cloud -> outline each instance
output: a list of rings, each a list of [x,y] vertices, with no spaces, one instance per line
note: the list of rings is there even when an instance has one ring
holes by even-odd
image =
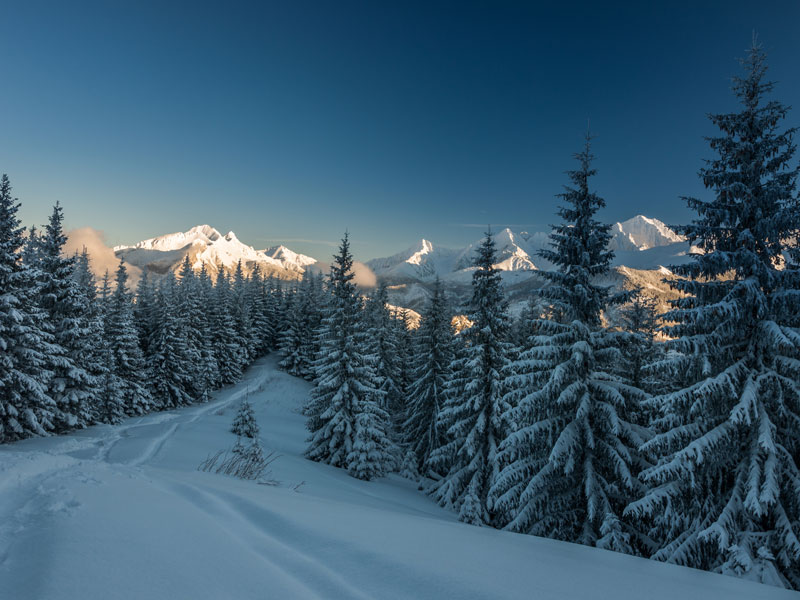
[[[364,288],[373,288],[377,286],[377,278],[373,271],[365,264],[358,261],[354,261],[353,266],[354,277],[353,282],[358,286]],[[315,272],[321,272],[327,276],[330,271],[330,262],[318,262],[313,265],[309,266],[308,269]]]
[[[64,253],[70,255],[76,252],[81,253],[85,247],[89,256],[92,271],[99,279],[107,269],[112,274],[117,268],[119,261],[112,248],[106,244],[103,232],[90,227],[83,227],[66,232],[67,240],[64,249]],[[129,287],[134,287],[141,274],[141,269],[135,266],[126,264],[130,276]]]
[[[355,276],[353,282],[360,287],[370,288],[372,287],[376,287],[377,283],[377,278],[373,271],[365,264],[354,260],[353,267],[354,274]]]

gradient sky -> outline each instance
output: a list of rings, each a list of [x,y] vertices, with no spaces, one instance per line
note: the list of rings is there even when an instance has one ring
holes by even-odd
[[[599,174],[595,186],[609,205],[602,217],[611,222],[642,213],[676,224],[691,217],[679,196],[704,194],[696,173],[709,151],[701,136],[715,133],[704,115],[735,108],[729,85],[755,29],[768,52],[778,100],[797,107],[786,124],[800,125],[800,4],[797,0],[700,2],[368,2],[293,1],[276,3],[3,2],[0,9],[0,172],[8,173],[23,207],[24,224],[44,223],[55,200],[63,202],[68,227],[91,226],[104,231],[110,244],[128,243],[206,222],[258,248],[280,243],[324,259],[347,227],[358,259],[394,254],[422,237],[456,248],[477,238],[486,224],[542,231],[555,220],[556,199],[590,119]]]

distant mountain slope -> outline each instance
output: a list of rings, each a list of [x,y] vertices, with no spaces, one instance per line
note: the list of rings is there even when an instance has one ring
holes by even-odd
[[[685,242],[685,238],[675,232],[662,222],[656,219],[649,218],[642,215],[638,215],[626,221],[615,223],[612,227],[612,239],[609,245],[609,249],[626,251],[635,250],[642,251],[658,247],[667,246],[677,243]]]
[[[428,297],[430,285],[437,276],[442,280],[453,302],[461,305],[469,296],[473,269],[472,263],[479,240],[460,250],[440,247],[427,240],[422,240],[413,246],[390,257],[374,259],[367,263],[379,279],[390,285],[390,297],[395,304],[420,310]],[[657,298],[663,307],[676,296],[663,281],[665,274],[663,267],[684,263],[690,260],[690,244],[659,220],[639,215],[625,221],[613,224],[609,249],[614,250],[613,271],[608,283],[622,287],[638,287],[646,280],[646,293]],[[512,304],[526,303],[532,292],[546,283],[536,272],[549,269],[553,266],[538,256],[538,251],[549,245],[549,232],[516,232],[507,228],[493,234],[498,254],[496,268],[500,270],[506,293]]]
[[[655,269],[665,265],[685,262],[690,246],[682,237],[658,220],[639,215],[626,221],[613,224],[609,248],[617,254],[613,264],[629,266],[639,269]],[[367,263],[379,277],[393,283],[414,281],[430,282],[437,276],[446,281],[461,281],[469,278],[475,251],[481,241],[475,242],[460,250],[439,247],[424,239],[409,248],[390,257],[373,259]],[[499,259],[495,267],[501,271],[526,273],[531,275],[537,270],[551,268],[549,264],[538,256],[538,251],[549,244],[549,234],[545,232],[515,232],[506,227],[493,235]]]
[[[422,239],[417,243],[405,250],[389,257],[370,260],[366,264],[378,275],[394,281],[411,280],[432,280],[438,275],[453,271],[461,251],[435,246],[428,240]]]

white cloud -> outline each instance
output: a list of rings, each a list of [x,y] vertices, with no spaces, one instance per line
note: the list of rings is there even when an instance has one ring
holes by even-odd
[[[64,249],[65,254],[70,255],[76,252],[81,253],[85,247],[89,256],[92,271],[99,279],[107,269],[113,275],[119,265],[119,259],[115,254],[112,248],[107,245],[102,231],[89,227],[83,227],[66,232],[67,240]],[[134,287],[141,274],[140,268],[130,264],[125,264],[130,277],[129,287]]]

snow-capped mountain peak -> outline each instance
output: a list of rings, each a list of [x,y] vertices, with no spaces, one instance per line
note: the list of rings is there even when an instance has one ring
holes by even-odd
[[[437,275],[452,271],[459,251],[440,247],[423,238],[409,248],[390,257],[373,259],[366,263],[377,275],[387,275],[395,279],[428,280],[433,278]]]
[[[205,245],[216,242],[222,237],[219,231],[208,225],[198,225],[185,232],[177,232],[163,235],[141,241],[132,246],[118,246],[114,248],[114,252],[129,249],[137,249],[167,251],[178,250],[192,244],[198,242]]]
[[[683,237],[676,233],[661,221],[641,215],[638,215],[625,221],[616,223],[612,226],[612,239],[609,247],[613,250],[645,250],[685,241]]]
[[[419,265],[423,263],[425,259],[425,257],[434,251],[433,244],[424,238],[420,240],[418,245],[409,249],[410,255],[405,261],[410,264]]]
[[[274,274],[283,277],[295,278],[304,271],[305,267],[316,262],[313,258],[295,253],[282,246],[265,251],[259,251],[239,240],[234,232],[230,231],[224,236],[216,229],[208,225],[198,225],[185,232],[172,233],[141,241],[132,246],[119,246],[114,249],[118,256],[124,257],[127,262],[140,267],[147,267],[152,271],[162,273],[170,270],[177,271],[184,257],[188,256],[194,269],[199,269],[204,265],[213,274],[220,265],[227,270],[233,270],[240,261],[245,269],[249,272],[258,264],[264,273]]]
[[[535,251],[526,240],[520,238],[509,228],[505,228],[492,235],[495,246],[498,262],[494,265],[496,269],[503,271],[527,271],[538,270],[531,257]],[[456,268],[460,270],[473,268],[477,248],[483,242],[477,241],[469,246],[460,253]]]
[[[261,251],[265,256],[284,268],[301,272],[308,266],[317,263],[317,259],[301,254],[295,252],[283,245],[278,245]]]

